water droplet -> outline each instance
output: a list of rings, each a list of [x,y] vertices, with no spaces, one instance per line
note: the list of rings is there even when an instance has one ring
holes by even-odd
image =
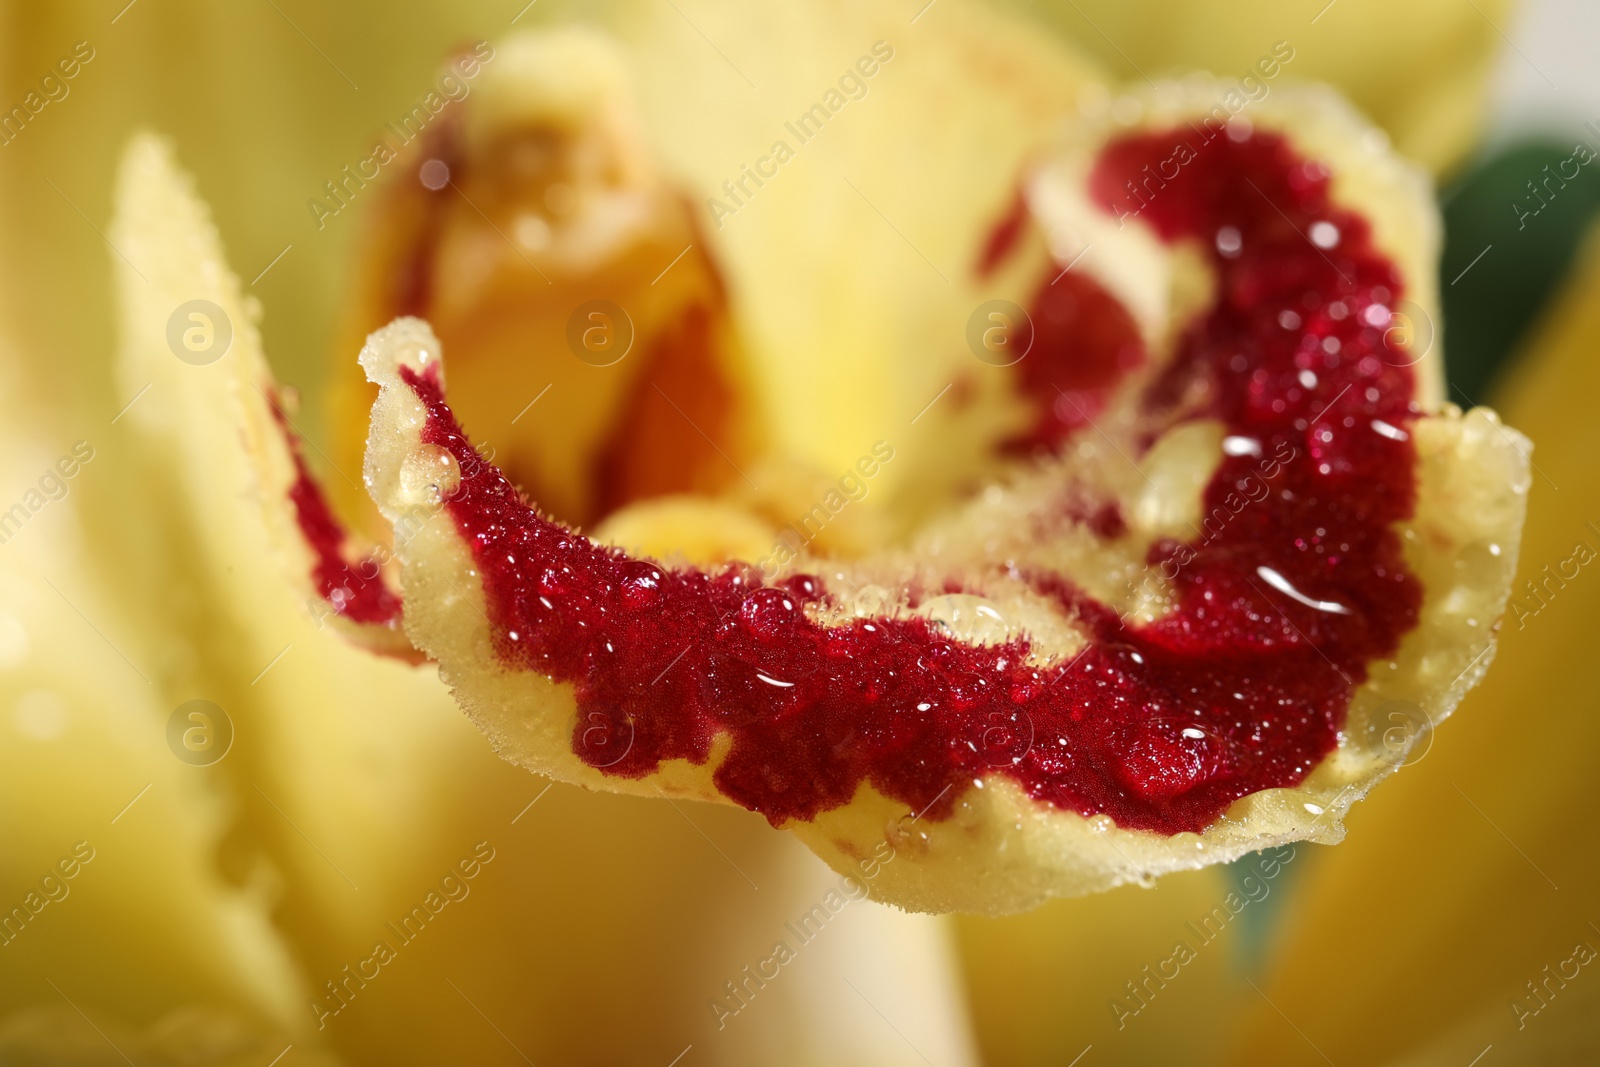
[[[774,687],[783,688],[793,688],[796,683],[775,678],[758,671],[755,676],[762,682]]]
[[[540,575],[538,583],[541,592],[550,596],[562,596],[569,592],[571,587],[571,572],[566,568],[559,568],[551,567],[544,570]],[[508,557],[512,563],[516,562],[514,558]]]
[[[450,171],[448,165],[441,159],[427,159],[419,169],[419,180],[429,191],[438,191],[450,182]]]
[[[1294,587],[1281,573],[1272,568],[1262,565],[1256,568],[1257,574],[1272,587],[1304,605],[1331,614],[1350,615],[1350,609],[1339,603],[1315,599],[1307,596]]]
[[[1231,226],[1224,226],[1219,229],[1215,236],[1215,242],[1218,252],[1226,258],[1235,258],[1239,255],[1242,248],[1242,234],[1238,228]]]
[[[1016,635],[1006,617],[994,603],[982,597],[969,594],[947,594],[926,600],[919,609],[920,613],[958,639],[970,644],[985,645],[1003,644]]]
[[[1404,430],[1394,426],[1382,420],[1374,419],[1370,424],[1373,430],[1383,436],[1396,441],[1407,441],[1410,435]]]
[[[660,568],[646,561],[630,560],[623,565],[623,575],[620,585],[620,591],[625,605],[630,608],[639,609],[654,603],[659,597],[664,575]]]
[[[421,444],[402,461],[399,479],[399,493],[405,502],[415,505],[437,506],[456,492],[460,483],[460,469],[453,455],[442,447],[430,444]]]
[[[770,641],[780,638],[789,632],[801,617],[801,609],[794,596],[782,588],[769,588],[755,589],[742,603],[739,610],[739,621],[746,630],[758,638]]]
[[[1224,454],[1235,457],[1240,456],[1260,457],[1262,453],[1261,445],[1256,439],[1235,435],[1231,435],[1224,438],[1222,442],[1222,447]]]
[[[1219,741],[1204,730],[1193,726],[1177,728],[1168,720],[1152,720],[1134,729],[1128,749],[1125,765],[1121,770],[1122,778],[1143,796],[1151,798],[1168,798],[1180,795],[1228,770],[1229,761]]]

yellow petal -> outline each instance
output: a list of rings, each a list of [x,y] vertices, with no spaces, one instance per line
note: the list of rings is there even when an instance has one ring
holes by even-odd
[[[1579,273],[1503,395],[1507,413],[1538,439],[1522,557],[1494,668],[1451,726],[1386,790],[1385,809],[1353,816],[1349,841],[1320,860],[1298,906],[1293,936],[1283,943],[1265,994],[1335,1062],[1381,1062],[1424,1044],[1431,1053],[1418,1062],[1469,1061],[1491,1042],[1504,1062],[1560,1062],[1561,1040],[1526,1035],[1562,1032],[1593,1016],[1576,985],[1593,981],[1586,966],[1573,988],[1545,987],[1546,967],[1560,968],[1580,942],[1600,948],[1595,911],[1600,845],[1586,811],[1598,723],[1592,711],[1596,680],[1591,636],[1600,611],[1600,586],[1588,572],[1600,548],[1593,458],[1600,442],[1585,403],[1600,385],[1593,349],[1600,332],[1600,247],[1591,242]],[[1272,1008],[1256,1005],[1235,1062],[1321,1063]],[[1362,981],[1330,981],[1329,974],[1367,974]],[[1369,951],[1381,952],[1384,963],[1371,968]]]
[[[1014,200],[1024,166],[1087,101],[1105,97],[1096,71],[1069,47],[981,3],[941,2],[918,17],[922,4],[864,5],[833,1],[823,5],[789,2],[754,11],[725,1],[685,7],[693,28],[671,9],[650,5],[616,30],[629,43],[650,141],[671,173],[681,176],[709,224],[707,236],[723,264],[751,354],[752,422],[770,428],[772,454],[801,473],[803,489],[782,499],[779,524],[811,509],[816,484],[837,481],[882,439],[899,457],[882,469],[862,510],[886,514],[892,530],[905,530],[991,467],[978,443],[998,440],[1013,412],[995,376],[976,375],[964,338],[968,316],[992,291],[973,274],[989,231]],[[720,57],[697,38],[697,27],[726,55]],[[686,74],[685,54],[705,57]],[[754,483],[766,488],[769,478],[751,469]]]
[[[238,1023],[245,1047],[274,1054],[306,1030],[298,1005],[304,989],[294,970],[292,951],[270,920],[273,897],[266,885],[232,877],[214,862],[230,830],[232,799],[216,778],[179,759],[170,746],[200,722],[175,718],[158,665],[164,643],[150,638],[148,617],[107,594],[93,527],[106,480],[116,478],[117,430],[47,416],[14,393],[3,400],[6,482],[27,485],[41,507],[30,511],[27,494],[0,519],[0,636],[0,813],[6,845],[0,863],[6,894],[0,901],[0,948],[9,964],[0,971],[0,1056],[8,1057],[26,1044],[26,1033],[81,1031],[79,1010],[111,1030],[140,1029],[179,1006],[202,1008]]]
[[[1477,140],[1484,115],[1489,77],[1513,14],[1512,0],[1462,4],[1441,0],[1396,4],[1372,0],[1338,0],[1291,7],[1271,0],[1244,0],[1221,11],[1207,6],[1161,0],[1120,3],[1113,0],[1047,0],[1035,8],[1130,84],[1200,68],[1227,80],[1235,95],[1231,106],[1245,115],[1289,81],[1320,81],[1335,85],[1392,137],[1399,151],[1438,173],[1461,161]]]

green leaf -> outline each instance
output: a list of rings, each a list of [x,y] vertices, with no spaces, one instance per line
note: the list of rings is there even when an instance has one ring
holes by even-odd
[[[1441,285],[1450,399],[1466,407],[1484,400],[1528,331],[1564,279],[1587,225],[1600,206],[1600,131],[1586,130],[1583,136],[1564,143],[1552,138],[1517,143],[1478,162],[1441,196],[1446,238],[1441,264]]]

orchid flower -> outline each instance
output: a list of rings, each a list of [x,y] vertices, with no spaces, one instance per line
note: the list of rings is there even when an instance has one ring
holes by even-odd
[[[19,734],[7,775],[18,898],[2,1045],[34,1054],[202,1062],[496,1062],[689,1056],[733,1062],[976,1062],[957,931],[984,1049],[1005,1045],[985,1006],[984,928],[895,911],[1007,913],[1128,883],[1216,887],[1216,865],[1270,847],[1337,841],[1354,802],[1416,754],[1487,666],[1513,577],[1529,473],[1526,441],[1491,413],[1442,404],[1440,352],[1418,334],[1435,316],[1436,233],[1426,180],[1333,92],[1294,84],[1294,43],[1266,44],[1263,95],[1205,76],[1118,89],[1079,55],[992,9],[946,0],[935,10],[718,10],[710,33],[671,9],[591,29],[511,33],[463,48],[398,120],[394,150],[353,154],[307,204],[314,226],[363,222],[323,395],[300,397],[268,364],[273,305],[254,296],[171,144],[141,133],[122,152],[108,244],[119,318],[114,368],[91,402],[47,403],[26,383],[0,397],[19,486],[0,632]],[[651,40],[686,23],[710,45],[707,74]]]

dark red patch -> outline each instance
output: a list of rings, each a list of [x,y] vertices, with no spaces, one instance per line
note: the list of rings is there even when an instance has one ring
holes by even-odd
[[[348,533],[333,512],[319,484],[304,461],[301,438],[288,421],[274,396],[269,401],[276,422],[282,432],[295,467],[296,477],[288,492],[302,536],[314,555],[311,577],[317,591],[333,608],[335,613],[354,622],[378,625],[395,625],[402,614],[402,599],[389,589],[375,560],[368,558],[353,564],[347,561],[345,551]]]
[[[817,581],[803,574],[767,587],[750,567],[673,571],[598,546],[529,509],[503,476],[476,461],[436,382],[401,370],[429,412],[422,439],[449,449],[469,473],[446,506],[475,553],[502,662],[573,684],[579,710],[573,750],[605,773],[638,778],[672,757],[704,763],[719,732],[733,741],[715,782],[726,796],[780,824],[846,804],[864,782],[936,820],[978,779],[1006,774],[1037,799],[1087,815],[1105,813],[1123,827],[1170,833],[1205,829],[1236,799],[1266,788],[1294,786],[1333,749],[1350,695],[1373,659],[1389,656],[1416,622],[1422,590],[1406,569],[1394,523],[1410,516],[1415,495],[1413,446],[1374,431],[1372,419],[1407,429],[1415,413],[1411,371],[1391,364],[1365,309],[1400,297],[1396,268],[1372,246],[1364,220],[1329,203],[1326,176],[1273,134],[1213,139],[1136,216],[1167,239],[1199,238],[1218,274],[1218,305],[1187,328],[1175,364],[1145,400],[1172,420],[1213,416],[1260,451],[1226,457],[1206,492],[1206,510],[1228,518],[1184,546],[1155,545],[1149,564],[1170,570],[1178,606],[1155,625],[1134,628],[1054,575],[1036,575],[1034,585],[1078,614],[1093,636],[1082,656],[1043,671],[1024,666],[1025,645],[970,648],[920,619],[870,620],[827,629],[806,618],[804,605],[824,599]],[[1092,179],[1099,194],[1171,155],[1171,135],[1125,139],[1106,150]],[[1268,492],[1239,510],[1230,502],[1252,475]],[[1322,250],[1307,241],[1319,221],[1337,228],[1338,244]],[[1238,254],[1224,256],[1214,241],[1224,225],[1239,230]],[[1275,585],[1286,582],[1308,600],[1343,605],[1343,614],[1300,604]],[[1066,318],[1079,329],[1095,329],[1077,318],[1105,305],[1087,300]]]
[[[1015,251],[1031,217],[1024,190],[1019,187],[1015,193],[1006,213],[990,232],[981,250],[975,272],[979,278],[988,278]]]
[[[1119,504],[1114,501],[1094,503],[1069,497],[1062,511],[1063,515],[1072,522],[1086,527],[1102,540],[1115,540],[1126,534],[1128,528]]]
[[[385,224],[401,226],[403,233],[397,236],[387,234],[378,239],[395,243],[396,264],[389,282],[389,306],[392,313],[384,321],[403,314],[425,317],[435,295],[435,260],[447,221],[446,207],[464,179],[465,155],[460,146],[460,119],[453,111],[418,135],[420,148],[406,157],[404,181],[392,195],[401,207],[383,213]],[[421,168],[435,159],[446,166],[450,183],[429,190],[421,181]]]
[[[1028,311],[1035,333],[1032,347],[1015,368],[1021,390],[1036,400],[1040,411],[1032,431],[1006,444],[1008,452],[1029,451],[1042,447],[1053,449],[1069,435],[1091,423],[1104,409],[1122,377],[1145,360],[1144,345],[1138,329],[1125,307],[1093,277],[1078,270],[1058,270],[1053,267],[1049,278],[1041,282]]]

